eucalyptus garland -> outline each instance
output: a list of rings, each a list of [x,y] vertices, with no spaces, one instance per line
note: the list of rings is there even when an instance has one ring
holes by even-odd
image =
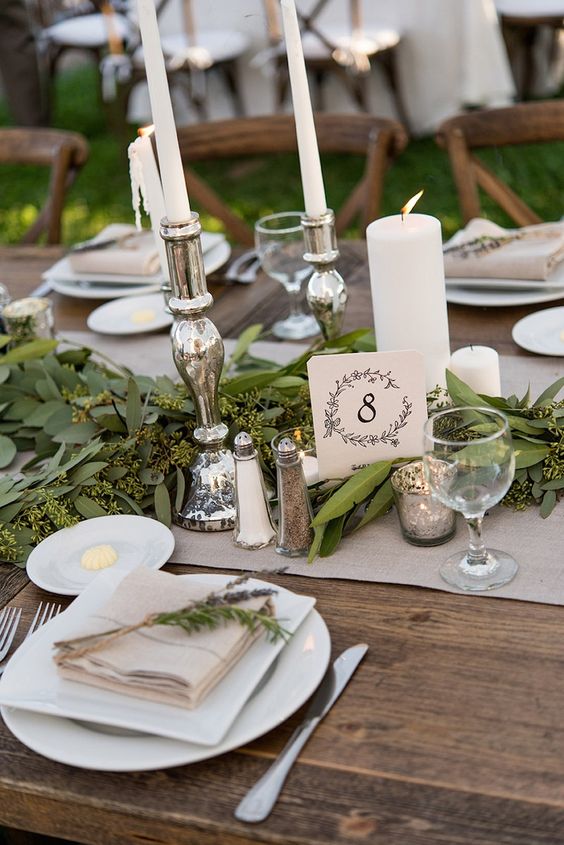
[[[153,377],[134,374],[89,349],[49,340],[35,340],[10,349],[0,357],[0,467],[9,468],[18,452],[31,455],[19,472],[13,470],[0,479],[0,559],[23,567],[32,548],[51,533],[85,519],[110,514],[149,514],[169,525],[173,510],[181,507],[185,490],[185,473],[193,457],[194,406],[184,385],[165,376]],[[227,362],[220,387],[220,411],[229,429],[229,442],[241,429],[249,432],[259,450],[263,470],[273,478],[274,466],[269,442],[279,431],[312,424],[306,363],[311,355],[374,350],[374,340],[366,328],[329,342],[316,344],[296,360],[282,367],[249,355],[249,345],[260,336],[261,326],[252,326],[241,335],[231,359]],[[517,473],[504,502],[518,510],[536,502],[544,518],[551,512],[564,489],[564,402],[555,398],[564,386],[563,377],[532,402],[528,393],[520,399],[478,396],[452,374],[448,374],[448,390],[453,404],[490,406],[505,411],[510,421],[516,453]],[[344,534],[356,530],[386,512],[392,505],[391,462],[382,461],[357,471],[352,477],[312,488],[315,534],[309,557],[328,556],[335,550]],[[0,335],[0,350],[7,347],[11,339]],[[430,405],[446,397],[429,394]]]

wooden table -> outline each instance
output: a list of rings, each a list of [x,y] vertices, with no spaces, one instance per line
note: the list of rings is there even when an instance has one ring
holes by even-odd
[[[0,825],[86,843],[121,845],[128,843],[190,843],[194,845],[244,845],[248,843],[370,843],[388,845],[554,845],[564,842],[564,650],[562,644],[563,609],[553,606],[440,593],[411,587],[282,577],[285,586],[314,595],[331,632],[334,655],[355,642],[366,641],[371,648],[351,684],[305,748],[269,821],[255,827],[235,821],[232,810],[281,748],[303,711],[252,745],[207,762],[153,773],[115,774],[92,773],[51,762],[26,749],[0,724]],[[237,334],[249,321],[271,323],[285,308],[284,296],[277,284],[261,277],[253,286],[224,287],[217,276],[210,286],[216,298],[213,315],[224,336]],[[526,309],[476,309],[450,308],[453,348],[471,342],[488,342],[507,354],[523,354],[511,341],[510,328]],[[58,255],[52,248],[37,251],[28,249],[0,250],[0,279],[20,296],[38,283],[39,272]],[[363,244],[345,243],[342,266],[351,294],[347,328],[370,322],[368,277]],[[23,632],[39,599],[49,597],[33,586],[21,571],[5,564],[1,570],[0,606],[11,600],[24,608]],[[58,329],[83,327],[86,314],[96,303],[54,297]],[[379,547],[377,524],[372,527],[375,558],[387,551]]]

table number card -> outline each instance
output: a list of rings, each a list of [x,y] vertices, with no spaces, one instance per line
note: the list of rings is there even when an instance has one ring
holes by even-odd
[[[362,466],[382,460],[413,457],[421,454],[423,425],[427,417],[424,360],[423,355],[414,351],[399,351],[313,356],[307,363],[320,479],[347,477]]]

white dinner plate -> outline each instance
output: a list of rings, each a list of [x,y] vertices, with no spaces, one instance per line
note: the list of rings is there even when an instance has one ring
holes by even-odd
[[[26,567],[28,577],[39,587],[49,592],[74,596],[78,595],[105,570],[88,570],[81,567],[80,561],[83,553],[91,547],[102,544],[110,544],[118,554],[118,558],[111,571],[121,572],[130,571],[137,566],[143,565],[151,569],[160,569],[169,558],[174,548],[175,543],[172,531],[163,524],[152,518],[135,515],[109,515],[85,520],[72,527],[61,529],[45,539],[35,547],[29,556]]]
[[[544,287],[542,291],[536,290],[492,290],[470,289],[462,287],[448,286],[446,290],[446,298],[449,303],[483,307],[503,307],[525,305],[552,301],[564,298],[564,289],[549,289]]]
[[[520,346],[529,351],[541,354],[555,356],[564,356],[564,306],[560,306],[535,312],[524,317],[513,326],[512,333],[513,340]]]
[[[43,274],[42,278],[49,281],[56,292],[77,298],[88,299],[113,299],[151,293],[159,291],[162,279],[161,273],[147,277],[100,274],[77,274],[72,271],[66,256],[50,268]],[[206,274],[214,272],[228,260],[231,253],[231,246],[223,237],[211,234],[212,244],[204,252],[204,263]]]
[[[40,713],[76,719],[127,730],[131,730],[210,747],[222,741],[244,704],[284,647],[285,641],[281,638],[272,643],[264,636],[257,639],[229,672],[228,676],[210,691],[202,705],[191,709],[176,705],[170,705],[60,678],[53,660],[53,643],[77,636],[84,628],[84,620],[99,613],[108,601],[125,574],[108,570],[100,575],[46,631],[41,630],[34,638],[34,644],[19,661],[8,666],[0,680],[0,704]],[[274,599],[277,616],[290,634],[296,631],[314,606],[315,599],[277,587]],[[230,575],[203,575],[175,576],[192,579],[215,591],[230,581]],[[269,587],[265,582],[252,579],[247,582],[249,588]]]
[[[211,747],[145,734],[137,734],[88,722],[46,715],[6,706],[0,708],[1,713],[7,726],[22,743],[38,753],[55,761],[87,769],[107,771],[138,771],[158,769],[195,762],[216,756],[246,744],[277,726],[295,712],[309,697],[320,683],[329,662],[331,646],[329,632],[319,613],[314,609],[307,616],[280,654],[272,669],[256,687],[222,740]],[[33,636],[21,646],[14,656],[5,674],[22,661],[33,643]],[[226,676],[217,688],[229,689],[230,676]],[[192,575],[184,576],[198,579],[223,576]]]
[[[101,334],[122,335],[130,335],[154,331],[172,324],[174,317],[166,310],[163,296],[161,292],[142,296],[120,298],[104,304],[93,311],[87,318],[87,325],[90,330]]]

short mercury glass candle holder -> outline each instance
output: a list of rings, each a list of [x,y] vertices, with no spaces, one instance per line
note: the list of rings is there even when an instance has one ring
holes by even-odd
[[[51,302],[45,298],[28,297],[10,302],[3,308],[2,317],[6,333],[10,335],[14,341],[24,341],[36,338],[52,338],[54,334],[54,322]]]
[[[396,470],[391,477],[391,482],[402,534],[406,541],[416,546],[430,546],[439,545],[448,541],[453,537],[456,529],[456,512],[442,504],[433,496],[424,476],[422,461],[416,461],[405,465]]]

